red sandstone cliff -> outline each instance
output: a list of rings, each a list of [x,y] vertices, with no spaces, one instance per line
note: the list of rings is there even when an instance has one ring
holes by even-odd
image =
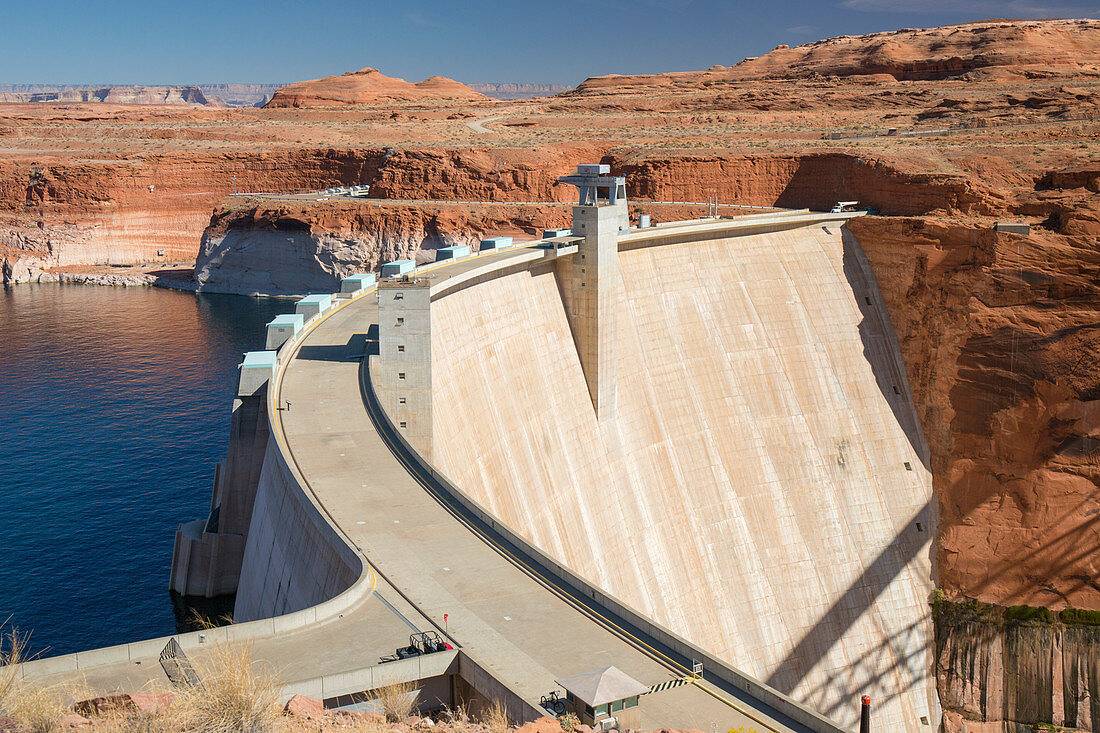
[[[761,57],[748,58],[730,67],[716,66],[704,71],[628,76],[612,75],[589,78],[576,88],[576,93],[589,94],[703,85],[738,80],[824,76],[875,76],[875,81],[946,79],[975,71],[978,79],[1032,75],[1038,77],[1072,74],[1100,77],[1100,20],[1083,19],[1075,20],[996,20],[925,29],[907,29],[857,36],[840,36],[793,47],[781,45]]]

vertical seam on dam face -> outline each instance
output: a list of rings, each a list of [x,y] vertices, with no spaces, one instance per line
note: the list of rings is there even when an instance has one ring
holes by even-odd
[[[867,284],[855,276],[857,244],[817,227],[636,249],[619,253],[617,418],[611,431],[597,421],[558,285],[553,275],[512,275],[448,295],[434,302],[433,424],[436,465],[464,491],[561,562],[688,639],[847,725],[856,724],[854,700],[866,692],[876,698],[876,720],[891,730],[919,730],[919,717],[935,718],[927,596],[931,588],[926,533],[916,536],[913,521],[930,513],[931,485],[920,440],[911,440],[911,406],[884,392],[880,383],[896,381],[895,350],[880,347],[894,338],[881,318],[868,319],[860,306]]]

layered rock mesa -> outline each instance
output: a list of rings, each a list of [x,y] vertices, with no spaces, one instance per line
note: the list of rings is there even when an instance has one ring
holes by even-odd
[[[588,78],[573,93],[598,94],[751,79],[878,75],[887,80],[933,80],[953,78],[972,72],[980,78],[990,75],[1031,76],[1086,75],[1100,78],[1100,20],[1076,19],[1068,20],[1038,20],[988,21],[925,29],[907,29],[857,36],[840,36],[793,47],[782,45],[762,56],[745,59],[731,67],[715,66],[706,71],[630,76],[612,75]]]
[[[0,103],[42,103],[46,102],[63,103],[83,103],[92,102],[117,104],[168,105],[184,105],[207,106],[212,104],[199,87],[194,85],[172,86],[137,86],[124,85],[93,88],[79,88],[43,91],[11,92],[0,92]]]
[[[473,90],[495,99],[511,101],[554,95],[571,89],[570,85],[551,83],[509,83],[471,82],[466,85]]]
[[[285,86],[276,91],[266,106],[270,108],[288,107],[301,108],[326,107],[372,104],[396,100],[430,100],[451,99],[475,101],[484,101],[486,96],[457,81],[440,76],[433,76],[420,82],[413,83],[384,75],[377,69],[368,67],[360,70],[314,80],[296,82]]]
[[[170,87],[153,87],[142,85],[31,84],[0,84],[0,103],[18,102],[106,102],[152,104],[180,103],[173,101],[158,101],[157,95],[148,90],[172,89],[180,90],[179,98],[184,99],[183,103],[204,104],[211,106],[262,106],[282,84],[250,83],[208,83]],[[192,90],[197,88],[205,99],[202,103]],[[166,93],[160,100],[169,98]],[[130,102],[125,99],[126,95],[130,95]]]

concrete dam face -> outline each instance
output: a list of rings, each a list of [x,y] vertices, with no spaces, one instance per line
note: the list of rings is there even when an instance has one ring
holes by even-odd
[[[576,344],[578,324],[570,322],[574,286],[567,270],[551,262],[456,290],[432,302],[432,461],[453,483],[542,550],[658,623],[850,728],[857,727],[860,694],[874,698],[876,729],[927,731],[939,721],[932,669],[929,544],[936,530],[927,455],[892,330],[872,275],[854,238],[838,224],[635,248],[622,245],[614,278],[614,412],[598,421]]]

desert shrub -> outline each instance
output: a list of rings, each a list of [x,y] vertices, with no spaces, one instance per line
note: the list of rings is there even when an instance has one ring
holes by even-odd
[[[203,658],[195,662],[202,684],[179,692],[170,709],[172,718],[185,730],[197,733],[263,733],[274,727],[279,714],[279,698],[281,687],[276,675],[269,670],[254,664],[250,647],[246,645],[217,645]]]
[[[0,715],[8,716],[30,733],[49,733],[68,712],[66,696],[60,688],[39,685],[25,682],[20,675],[18,666],[26,660],[26,639],[14,629],[0,635]]]
[[[574,730],[580,723],[578,716],[572,712],[567,712],[558,718],[562,729],[568,733]]]
[[[1025,605],[1014,605],[1006,608],[1004,612],[1005,620],[1009,622],[1020,623],[1035,621],[1048,624],[1053,623],[1054,619],[1053,613],[1048,608],[1033,607]]]
[[[482,721],[488,729],[490,733],[505,733],[511,726],[505,707],[498,701],[494,701],[485,713]]]
[[[1066,624],[1081,625],[1100,626],[1100,611],[1071,608],[1067,608],[1060,612],[1059,616],[1062,622]]]
[[[389,722],[401,722],[410,716],[415,708],[419,692],[414,682],[404,682],[379,689],[376,694],[383,713]]]

